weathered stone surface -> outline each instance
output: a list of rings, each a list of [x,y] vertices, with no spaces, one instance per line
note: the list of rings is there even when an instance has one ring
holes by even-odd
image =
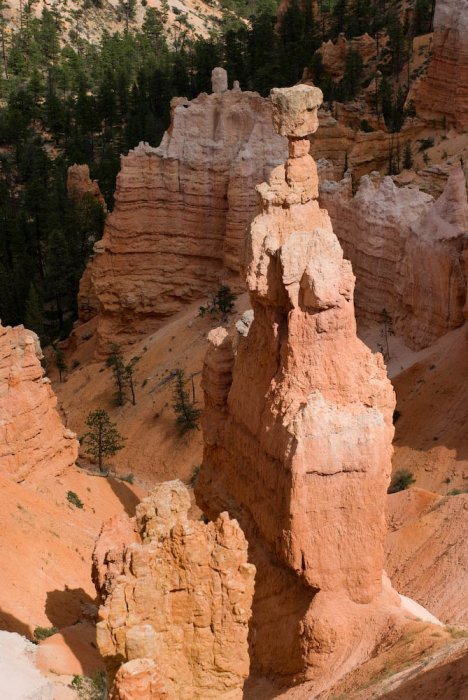
[[[70,198],[74,199],[81,200],[88,194],[106,210],[106,206],[105,201],[98,184],[96,180],[91,180],[88,165],[84,164],[81,165],[75,164],[68,168],[67,177],[67,192]]]
[[[356,51],[362,56],[364,65],[367,67],[370,62],[376,59],[377,55],[377,45],[375,39],[371,37],[366,33],[361,36],[347,40],[344,33],[341,33],[335,41],[330,40],[323,42],[321,47],[317,51],[322,57],[324,67],[327,72],[333,79],[337,81],[343,79],[345,65],[346,55],[350,50]]]
[[[188,700],[211,698],[241,699],[244,680],[249,672],[247,638],[254,584],[255,567],[247,562],[247,544],[239,525],[224,513],[212,524],[189,520],[187,514],[190,504],[189,493],[180,481],[160,483],[137,507],[136,522],[140,543],[127,544],[129,537],[124,535],[125,545],[119,571],[116,565],[121,534],[117,534],[115,544],[110,546],[110,557],[97,556],[98,580],[106,584],[99,587],[105,599],[99,613],[102,620],[97,627],[97,641],[112,680],[121,662],[127,661],[116,674],[113,697],[122,700],[129,698]],[[104,533],[106,546],[110,545],[112,527]]]
[[[384,635],[391,617],[398,616],[398,599],[382,583],[383,550],[385,530],[384,507],[391,466],[394,396],[380,355],[374,356],[356,336],[353,302],[354,277],[331,227],[327,212],[319,208],[315,167],[307,152],[274,169],[269,182],[258,186],[261,210],[251,224],[245,268],[254,316],[247,336],[240,336],[236,354],[224,328],[211,333],[203,375],[205,397],[203,465],[196,486],[197,501],[212,518],[225,510],[239,520],[249,542],[249,556],[258,568],[250,637],[251,659],[258,671],[294,679],[314,678],[317,692],[367,658]],[[284,90],[275,122],[280,129],[290,103],[291,90]],[[313,104],[320,102],[320,91],[308,86]],[[290,134],[302,118],[294,115]]]
[[[43,371],[40,361],[42,355],[36,334],[19,326],[13,328],[0,326],[0,474],[21,482],[31,474],[38,476],[43,472],[49,475],[53,470],[58,474],[74,463],[78,452],[78,444],[75,434],[65,428],[56,410],[57,399],[51,388],[49,380],[43,377]]]
[[[356,293],[356,309],[360,317],[382,321],[384,308],[389,313],[395,331],[404,337],[409,346],[417,349],[427,346],[449,330],[462,324],[464,320],[463,311],[467,290],[465,252],[468,247],[468,208],[464,175],[460,166],[454,166],[443,193],[435,203],[432,197],[415,188],[405,187],[399,188],[387,177],[381,179],[377,174],[363,177],[356,195],[352,194],[351,177],[346,178],[340,183],[323,183],[321,189],[321,201],[330,213],[346,257],[351,261],[357,278]]]
[[[468,0],[437,0],[435,8],[432,53],[427,75],[414,85],[408,96],[407,101],[414,100],[417,115],[431,122],[438,119],[447,127],[453,127],[462,132],[468,130]]]
[[[237,271],[246,228],[256,210],[255,188],[286,155],[286,140],[273,132],[270,103],[256,93],[236,89],[200,95],[192,101],[182,98],[173,99],[171,125],[157,149],[142,143],[121,160],[121,171],[118,177],[114,210],[107,220],[103,239],[96,244],[94,257],[84,275],[79,297],[80,315],[86,320],[99,303],[97,332],[99,348],[103,350],[109,341],[118,341],[124,345],[133,342],[137,334],[152,332],[168,317],[180,310],[183,304],[200,298],[215,289],[230,270]]]

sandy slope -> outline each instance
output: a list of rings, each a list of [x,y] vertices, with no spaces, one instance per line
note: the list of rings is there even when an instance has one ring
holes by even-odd
[[[467,324],[450,332],[425,351],[417,362],[394,378],[393,382],[397,396],[397,408],[400,413],[396,426],[394,463],[394,469],[410,469],[416,477],[416,486],[444,494],[455,488],[468,489],[468,355]]]

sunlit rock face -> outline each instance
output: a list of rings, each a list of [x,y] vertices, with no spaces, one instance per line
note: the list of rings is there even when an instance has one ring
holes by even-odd
[[[203,93],[191,101],[181,97],[173,99],[171,124],[158,149],[142,143],[121,160],[121,170],[118,176],[114,210],[107,220],[103,239],[96,244],[94,257],[85,273],[79,297],[79,305],[84,321],[97,297],[99,307],[97,332],[100,350],[115,341],[124,345],[133,342],[138,334],[152,332],[186,304],[214,290],[231,271],[237,272],[246,229],[256,210],[255,185],[265,179],[286,154],[286,140],[273,131],[270,102],[254,92],[243,92],[237,87],[228,91],[225,70],[214,69],[212,95]]]
[[[319,207],[316,167],[309,153],[308,134],[317,128],[317,110],[322,98],[319,89],[303,85],[271,92],[275,129],[288,136],[289,158],[272,172],[269,180],[258,187],[260,211],[251,224],[244,266],[254,319],[238,336],[237,347],[224,328],[212,330],[202,376],[205,395],[203,464],[196,486],[197,502],[211,518],[225,510],[240,522],[249,544],[249,557],[257,569],[250,638],[251,661],[259,672],[283,676],[288,682],[314,678],[318,692],[368,657],[399,614],[398,603],[390,587],[382,588],[383,547],[385,532],[384,508],[391,467],[394,395],[380,355],[375,355],[357,338],[353,301],[354,277],[331,226],[327,212]]]

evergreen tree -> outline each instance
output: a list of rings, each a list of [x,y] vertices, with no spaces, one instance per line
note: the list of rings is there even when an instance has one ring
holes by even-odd
[[[198,421],[201,414],[201,410],[195,408],[190,401],[188,393],[184,390],[184,371],[180,369],[176,371],[176,383],[175,387],[173,408],[176,415],[176,424],[178,427],[180,436],[191,430],[198,429]]]
[[[413,166],[413,160],[412,153],[411,144],[408,140],[405,145],[404,154],[404,168],[407,169],[411,169]]]
[[[42,339],[44,336],[44,326],[42,302],[39,294],[35,286],[31,284],[26,304],[25,317],[25,324],[28,329],[32,330]]]
[[[54,361],[59,373],[60,382],[62,382],[63,374],[68,371],[68,367],[66,362],[64,353],[62,349],[56,345],[53,345],[54,357]]]
[[[86,446],[86,452],[98,461],[99,469],[101,473],[105,473],[103,462],[104,458],[113,456],[124,447],[124,439],[119,432],[115,424],[110,419],[106,411],[102,409],[96,409],[88,414],[86,421],[86,426],[90,429],[84,436],[83,441]]]
[[[106,361],[106,366],[112,369],[115,385],[115,395],[116,403],[121,406],[124,404],[125,398],[126,374],[126,370],[120,346],[114,343],[111,347],[111,352]]]

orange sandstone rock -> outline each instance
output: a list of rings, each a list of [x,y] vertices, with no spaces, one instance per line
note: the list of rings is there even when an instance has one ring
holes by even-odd
[[[168,317],[180,310],[184,304],[200,298],[217,287],[228,270],[238,270],[245,229],[255,212],[256,202],[254,189],[286,155],[286,141],[272,131],[270,103],[256,93],[225,89],[225,76],[222,69],[213,75],[213,95],[203,93],[191,101],[181,97],[173,99],[171,125],[157,149],[143,143],[121,159],[121,171],[118,176],[114,210],[107,220],[103,239],[95,245],[95,254],[84,275],[79,298],[80,315],[86,319],[97,297],[99,308],[97,335],[101,352],[109,341],[117,341],[125,345],[135,341],[136,334],[153,332]]]
[[[32,474],[40,478],[41,474],[48,475],[52,472],[59,474],[75,462],[78,452],[78,443],[74,433],[65,428],[56,410],[57,399],[51,388],[49,380],[43,376],[43,370],[40,361],[42,355],[37,335],[21,326],[13,327],[4,327],[0,325],[0,473],[19,482]]]
[[[399,616],[397,596],[382,581],[385,528],[384,508],[391,467],[394,395],[380,355],[375,355],[357,338],[353,302],[354,277],[331,226],[327,212],[318,206],[316,166],[305,148],[297,148],[296,139],[306,139],[304,123],[316,128],[321,93],[317,88],[302,86],[272,91],[275,126],[292,141],[289,160],[272,172],[269,182],[258,186],[261,210],[250,226],[245,266],[254,317],[247,334],[240,335],[235,355],[232,341],[223,328],[212,331],[203,373],[205,398],[203,463],[196,487],[197,502],[212,518],[225,510],[239,520],[249,543],[249,558],[256,564],[257,574],[250,639],[251,661],[259,672],[292,680],[314,679],[314,690],[321,691],[368,657]]]
[[[247,544],[238,524],[224,513],[212,524],[187,520],[190,498],[187,490],[179,480],[161,483],[137,507],[136,526],[141,542],[125,545],[120,571],[116,568],[115,547],[111,547],[111,559],[104,559],[99,555],[95,560],[100,568],[99,579],[108,585],[101,587],[104,603],[100,610],[101,621],[97,627],[98,646],[105,660],[111,681],[122,660],[126,661],[115,677],[114,698],[122,700],[142,698],[148,699],[192,700],[210,698],[241,699],[244,680],[249,672],[247,637],[254,583],[255,567],[247,563]],[[111,528],[107,529],[105,540],[110,543]]]
[[[443,193],[435,203],[432,197],[412,187],[397,187],[389,177],[381,179],[376,173],[364,177],[356,194],[352,194],[351,178],[347,177],[339,183],[330,182],[322,183],[320,198],[330,213],[346,257],[351,261],[357,278],[356,291],[356,308],[360,317],[381,320],[384,308],[393,320],[393,327],[411,347],[417,349],[425,347],[452,328],[459,326],[464,322],[463,308],[466,300],[467,284],[465,255],[468,248],[468,207],[464,174],[458,165],[452,168]]]
[[[436,120],[440,120],[445,128],[453,127],[462,133],[468,129],[468,4],[467,0],[437,0],[435,8],[432,53],[427,75],[414,85],[406,100],[414,102],[418,116],[432,123]]]
[[[97,180],[91,180],[88,165],[84,164],[81,165],[75,164],[68,168],[67,177],[67,192],[69,197],[73,199],[81,200],[88,194],[101,205],[106,211],[106,206],[105,201],[98,184]]]

